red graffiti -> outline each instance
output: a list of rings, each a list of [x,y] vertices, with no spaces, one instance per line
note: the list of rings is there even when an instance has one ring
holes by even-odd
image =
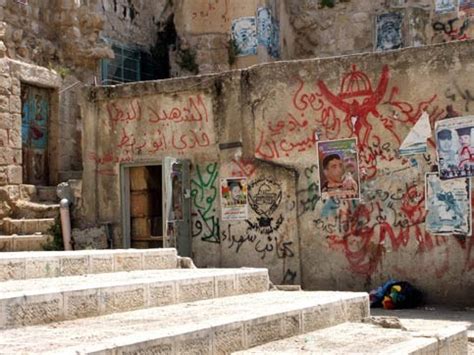
[[[122,108],[119,104],[115,102],[111,102],[107,104],[107,109],[109,117],[110,126],[115,127],[119,123],[123,123],[123,122],[127,123],[131,121],[140,121],[141,119],[142,111],[140,103],[137,99],[133,99],[130,103],[126,108]]]
[[[147,106],[148,110],[151,112],[148,121],[151,123],[159,123],[169,121],[173,123],[192,122],[209,122],[208,112],[205,104],[201,96],[197,95],[196,97],[189,97],[187,104],[181,108],[177,107],[173,107],[168,111],[155,107]]]
[[[231,175],[237,177],[251,177],[255,173],[256,167],[251,159],[232,159],[233,167],[233,171],[232,169]]]
[[[370,112],[377,118],[381,117],[377,107],[381,102],[387,90],[389,79],[389,69],[387,65],[384,65],[379,83],[375,91],[372,90],[370,82],[367,75],[357,70],[355,65],[353,65],[352,72],[345,77],[342,82],[340,91],[338,95],[333,94],[322,81],[317,82],[322,94],[329,103],[346,114],[345,120],[349,129],[354,131],[359,140],[359,144],[363,147],[367,146],[370,133],[372,129],[372,125],[370,125],[367,118]]]

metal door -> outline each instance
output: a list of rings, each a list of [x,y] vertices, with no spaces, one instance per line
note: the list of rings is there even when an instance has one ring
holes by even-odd
[[[191,257],[192,251],[191,222],[190,175],[190,162],[186,160],[180,160],[166,156],[163,166],[163,209],[164,213],[163,234],[164,237],[163,242],[163,247],[176,247],[179,255]]]
[[[48,185],[49,181],[48,170],[48,124],[50,113],[50,90],[23,84],[21,87],[22,109],[22,147],[23,169],[23,183],[27,184],[44,185]]]

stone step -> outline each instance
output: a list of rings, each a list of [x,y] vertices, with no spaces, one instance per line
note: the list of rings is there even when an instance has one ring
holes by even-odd
[[[36,195],[37,201],[48,201],[54,203],[58,203],[59,199],[57,195],[57,187],[55,186],[37,186],[36,189]]]
[[[468,354],[467,330],[468,325],[457,322],[446,321],[433,327],[431,321],[422,320],[414,324],[409,321],[401,323],[406,329],[392,329],[384,328],[378,325],[361,323],[347,323],[282,340],[265,344],[254,348],[232,353],[236,355],[302,354],[416,354]]]
[[[369,312],[368,295],[364,293],[336,292],[326,292],[322,291],[306,292],[270,291],[153,308],[92,318],[88,318],[38,326],[11,329],[0,331],[0,353],[11,354],[29,353],[70,354],[74,353],[89,354],[222,354],[245,349],[265,343],[335,325],[348,321],[357,322],[368,316]]]
[[[14,252],[37,251],[43,251],[43,245],[47,243],[51,240],[52,236],[45,234],[38,233],[31,235],[0,235],[0,252]],[[1,270],[0,270],[0,275],[3,275]],[[0,280],[3,278],[0,276]],[[1,255],[5,253],[0,253]],[[4,265],[0,263],[3,267]]]
[[[22,252],[16,253],[0,253],[0,281],[69,276],[139,270],[166,269],[172,269],[179,268],[176,249],[167,248],[165,249],[131,249],[65,251]]]
[[[82,171],[60,171],[59,174],[59,180],[63,182],[70,180],[78,180],[82,179]]]
[[[47,233],[51,227],[56,223],[54,218],[28,219],[20,219],[4,218],[3,229],[5,234],[9,234],[11,235],[15,234],[22,235],[29,235],[37,233]]]
[[[152,270],[54,278],[0,282],[0,308],[4,316],[0,318],[0,329],[13,328],[96,316],[186,302],[251,293],[268,291],[269,287],[268,271],[264,269],[173,269],[169,270]]]
[[[59,215],[59,204],[43,203],[35,202],[24,200],[19,200],[15,203],[14,218],[54,218]]]

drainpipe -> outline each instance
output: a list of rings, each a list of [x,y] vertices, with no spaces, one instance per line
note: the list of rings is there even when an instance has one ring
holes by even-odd
[[[63,198],[60,202],[60,211],[61,225],[64,247],[65,250],[68,251],[72,250],[71,241],[71,225],[69,205],[70,204],[68,199],[67,198]]]

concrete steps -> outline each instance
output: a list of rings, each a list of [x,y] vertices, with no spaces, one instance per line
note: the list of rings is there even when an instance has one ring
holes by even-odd
[[[36,202],[25,200],[18,200],[15,205],[14,218],[34,218],[32,219],[40,218],[55,218],[59,213],[59,203],[44,203]]]
[[[125,271],[171,269],[178,268],[178,257],[175,249],[158,249],[136,250],[132,249],[122,250],[87,250],[66,252],[62,251],[7,253],[0,253],[0,281],[58,277],[117,272]]]
[[[26,235],[38,233],[42,233],[46,234],[51,227],[55,224],[55,219],[53,218],[19,219],[4,218],[3,229],[5,233],[11,235],[15,234],[22,235]]]
[[[0,235],[0,256],[5,252],[16,252],[35,251],[39,251],[44,250],[42,246],[50,241],[52,237],[47,234],[38,233],[30,235]],[[0,270],[0,275],[2,272]],[[0,279],[1,282],[1,276]]]
[[[91,275],[11,281],[0,283],[0,315],[0,329],[48,323],[115,313],[160,306],[242,294],[268,291],[269,284],[267,269],[171,269],[169,270],[150,270]]]
[[[327,292],[293,292],[271,291],[161,307],[39,326],[5,330],[0,333],[0,353],[23,353],[34,350],[35,353],[62,354],[76,353],[87,354],[222,354],[255,346],[268,342],[348,321],[357,321],[367,316],[369,311],[367,293]]]
[[[261,345],[267,344],[273,352],[300,354],[310,339],[314,347],[308,349],[313,353],[349,353],[372,348],[383,353],[401,349],[403,353],[450,353],[462,354],[467,345],[466,326],[439,330],[440,326],[424,327],[422,331],[381,328],[372,324],[360,323],[369,318],[369,301],[367,293],[338,292],[271,291],[267,269],[210,269],[180,268],[187,264],[177,254],[175,249],[123,250],[86,250],[70,252],[38,252],[0,253],[0,354],[227,354],[240,351],[267,351]],[[290,339],[288,343],[278,343],[285,339]]]
[[[237,355],[301,354],[416,354],[454,354],[459,355],[468,353],[467,333],[466,326],[455,322],[444,322],[433,329],[432,322],[424,320],[415,322],[407,321],[402,322],[404,329],[388,329],[374,324],[346,323],[298,336],[266,344],[250,349],[233,353]]]

